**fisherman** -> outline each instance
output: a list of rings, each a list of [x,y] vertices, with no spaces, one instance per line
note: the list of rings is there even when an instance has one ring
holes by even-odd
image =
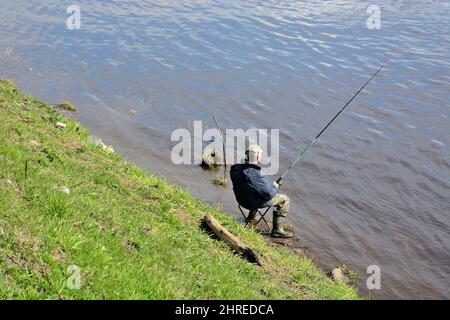
[[[275,182],[271,185],[267,178],[262,175],[260,165],[263,151],[259,145],[251,144],[246,151],[246,157],[245,164],[236,164],[231,167],[230,174],[236,199],[240,205],[249,210],[248,222],[253,225],[256,223],[256,214],[260,208],[274,206],[273,215],[273,222],[272,237],[290,238],[294,235],[290,232],[284,230],[284,221],[289,209],[289,199],[286,195],[278,193],[279,184]]]

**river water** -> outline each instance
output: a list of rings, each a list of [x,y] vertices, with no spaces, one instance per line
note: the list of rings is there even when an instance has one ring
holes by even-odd
[[[238,217],[238,213],[230,186],[226,190],[211,185],[210,180],[218,173],[202,171],[198,166],[175,166],[170,160],[172,131],[177,128],[192,129],[193,120],[203,121],[204,127],[214,127],[213,112],[224,128],[280,128],[280,172],[286,168],[296,155],[382,63],[391,58],[385,68],[326,132],[284,181],[283,192],[290,196],[292,204],[288,222],[294,226],[300,243],[325,269],[343,263],[360,274],[358,286],[362,294],[380,299],[424,298],[450,298],[450,12],[450,1],[379,1],[381,29],[369,29],[367,8],[374,1],[248,1],[236,0],[198,1],[153,1],[131,0],[95,1],[8,1],[0,0],[0,77],[12,79],[25,91],[50,103],[71,100],[79,109],[76,117],[94,133],[110,144],[128,160],[189,190],[193,195]],[[381,289],[368,290],[366,268],[375,264],[381,269]],[[81,11],[81,29],[67,29],[67,6],[77,4]]]

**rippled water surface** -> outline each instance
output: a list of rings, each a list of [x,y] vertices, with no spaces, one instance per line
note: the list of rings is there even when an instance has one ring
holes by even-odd
[[[96,134],[133,162],[188,189],[197,197],[234,215],[238,214],[230,187],[226,191],[209,183],[215,173],[204,172],[194,166],[175,166],[170,161],[170,133],[176,128],[192,128],[192,120],[202,120],[206,126],[213,127],[212,113],[228,128],[280,128],[280,170],[284,170],[302,148],[376,69],[390,57],[388,65],[321,138],[314,148],[286,178],[283,188],[293,201],[288,222],[294,225],[301,245],[326,268],[343,263],[358,272],[361,278],[358,284],[362,294],[379,298],[450,298],[450,72],[450,3],[446,1],[376,1],[381,9],[381,30],[369,30],[366,26],[368,3],[348,0],[338,1],[151,1],[131,0],[97,1],[77,0],[81,10],[81,30],[68,30],[66,9],[73,1],[2,1],[0,5],[0,76],[12,79],[25,91],[51,103],[69,99],[79,107],[77,118]],[[369,264],[381,267],[381,290],[368,291],[365,284]],[[136,110],[137,116],[130,116],[129,109]]]

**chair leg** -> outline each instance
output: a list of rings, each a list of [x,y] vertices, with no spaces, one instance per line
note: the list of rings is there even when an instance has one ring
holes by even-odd
[[[259,209],[259,212],[261,216],[261,218],[257,221],[256,225],[262,220],[264,220],[265,223],[268,228],[269,231],[271,231],[271,228],[268,223],[266,219],[265,220],[265,216],[270,209],[272,207],[270,206],[264,211],[263,215]]]
[[[248,217],[245,216],[245,214],[242,209],[241,206],[238,206],[238,207],[240,211],[243,216],[246,223],[245,226],[249,225],[248,224]]]
[[[258,211],[258,212],[260,215],[261,216],[255,225],[257,225],[259,224],[261,220],[263,220],[268,228],[269,231],[271,231],[271,228],[268,223],[266,219],[265,220],[265,216],[267,213],[271,208],[271,206],[269,206],[264,212],[263,214],[259,208]],[[248,217],[246,216],[241,207],[241,206],[238,205],[238,207],[245,220],[246,224],[245,223],[246,228],[249,223]]]

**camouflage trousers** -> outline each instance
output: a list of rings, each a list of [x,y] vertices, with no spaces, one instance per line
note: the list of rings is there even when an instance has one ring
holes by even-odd
[[[286,217],[287,214],[289,210],[290,202],[289,198],[287,195],[283,194],[276,194],[270,201],[266,203],[263,207],[267,207],[270,206],[274,207],[274,211],[278,211],[281,216]],[[249,216],[250,220],[256,216],[257,210],[253,210],[249,212]]]
[[[275,211],[279,212],[280,216],[286,217],[287,213],[288,213],[290,204],[290,200],[288,196],[284,194],[276,194],[271,200],[268,204],[273,206]]]

